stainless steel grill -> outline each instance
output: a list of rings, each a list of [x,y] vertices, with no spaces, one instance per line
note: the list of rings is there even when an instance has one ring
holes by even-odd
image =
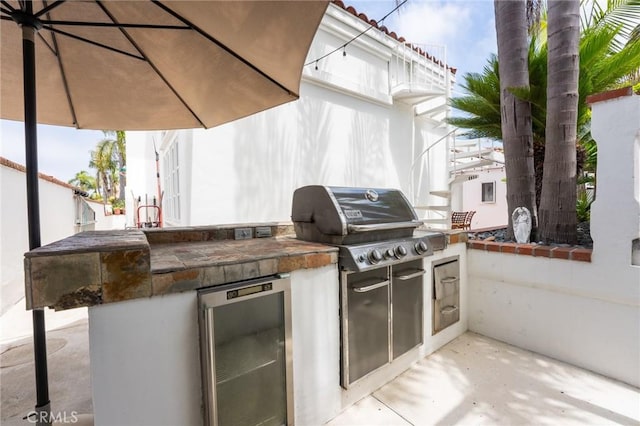
[[[339,246],[341,326],[341,383],[345,389],[423,343],[424,338],[423,315],[424,276],[426,272],[423,258],[445,248],[445,238],[443,233],[422,231],[417,229],[421,224],[409,202],[399,190],[385,189],[309,186],[297,189],[293,197],[292,218],[297,237],[304,240],[331,244]]]
[[[293,196],[292,219],[297,238],[304,240],[332,244],[340,247],[339,265],[342,270],[361,271],[408,261],[433,254],[433,250],[445,249],[445,238],[443,233],[415,230],[422,224],[404,195],[399,190],[391,189],[313,186],[306,186],[296,190]]]

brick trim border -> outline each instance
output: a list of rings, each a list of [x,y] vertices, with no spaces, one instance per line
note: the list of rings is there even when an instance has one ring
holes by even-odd
[[[60,186],[68,188],[73,190],[82,191],[82,190],[74,186],[60,180],[52,176],[38,172],[39,179],[47,181]],[[12,161],[4,157],[0,157],[0,165],[10,168],[23,173],[26,173],[26,167],[18,163]]]
[[[587,262],[591,262],[592,253],[592,249],[552,246],[532,244],[521,244],[504,242],[486,241],[471,240],[467,242],[467,248],[502,253],[509,253],[519,255],[527,255],[531,256]]]

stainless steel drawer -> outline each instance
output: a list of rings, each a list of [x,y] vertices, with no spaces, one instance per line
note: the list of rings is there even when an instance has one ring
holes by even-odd
[[[435,334],[460,320],[460,270],[458,256],[433,263],[433,298],[432,302],[433,316],[433,325],[432,334]]]

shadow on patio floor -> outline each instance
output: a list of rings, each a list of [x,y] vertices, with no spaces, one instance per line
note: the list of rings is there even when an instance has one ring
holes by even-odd
[[[330,422],[327,426],[360,425],[482,425],[598,425],[611,424],[640,425],[640,389],[555,360],[472,333],[466,333],[418,363],[412,368],[341,414]]]

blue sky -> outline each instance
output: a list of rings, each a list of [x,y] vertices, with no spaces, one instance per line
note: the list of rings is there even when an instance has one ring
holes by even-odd
[[[383,24],[390,30],[414,44],[441,44],[447,46],[447,62],[453,67],[458,68],[457,81],[460,82],[464,74],[470,72],[480,72],[490,54],[496,52],[495,29],[493,6],[492,0],[408,0],[399,10],[388,17]],[[65,181],[69,180],[80,170],[88,170],[89,152],[103,136],[101,131],[81,130],[61,127],[40,125],[38,129],[38,143],[39,171]],[[0,120],[0,155],[24,165],[24,128],[21,122]],[[371,19],[379,20],[396,6],[396,0],[363,0],[357,1],[343,0],[347,6],[354,6],[358,12],[363,12]],[[461,95],[458,90],[453,95]]]

